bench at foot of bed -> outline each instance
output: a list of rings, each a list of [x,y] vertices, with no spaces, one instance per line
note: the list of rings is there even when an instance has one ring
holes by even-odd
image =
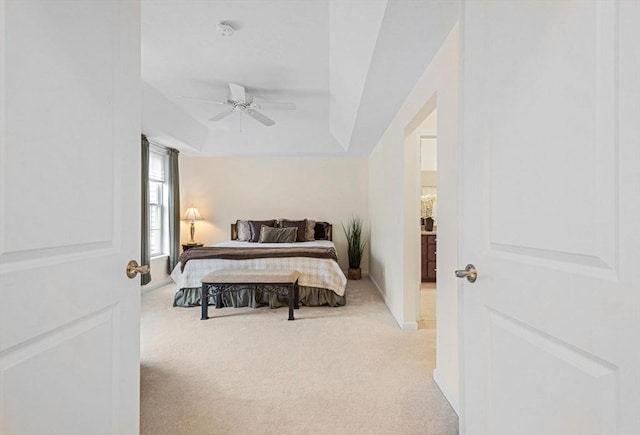
[[[288,300],[289,312],[288,320],[295,320],[293,308],[298,309],[299,303],[299,288],[298,284],[299,272],[292,270],[269,270],[221,269],[209,273],[202,278],[202,301],[206,301],[209,295],[213,296],[216,302],[216,308],[222,308],[222,294],[239,291],[247,287],[253,287],[262,291],[287,296]],[[208,303],[201,303],[201,320],[208,320]]]

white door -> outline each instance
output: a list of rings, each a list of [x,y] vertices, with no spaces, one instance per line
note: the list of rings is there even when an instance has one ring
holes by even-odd
[[[462,429],[465,434],[517,435],[640,434],[640,169],[640,1],[465,1],[462,23],[463,38],[462,161],[463,185],[461,259],[478,267],[478,281],[473,284],[462,280],[463,332]]]
[[[139,256],[140,75],[139,6],[135,1],[0,0],[0,434],[134,434],[138,432],[139,410],[139,279],[130,280],[125,277],[126,262]]]

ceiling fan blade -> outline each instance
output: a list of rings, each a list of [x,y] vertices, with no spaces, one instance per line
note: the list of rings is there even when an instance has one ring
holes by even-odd
[[[286,110],[295,110],[296,108],[295,103],[289,102],[284,102],[270,101],[260,100],[256,101],[254,98],[255,103],[261,107],[266,107],[275,109]]]
[[[243,86],[232,83],[229,83],[230,95],[230,100],[238,102],[246,102],[245,88]]]
[[[263,114],[253,109],[249,108],[241,108],[242,111],[250,117],[258,121],[266,126],[271,126],[275,124],[275,121],[272,120]]]
[[[226,101],[221,101],[208,99],[196,97],[186,96],[181,96],[181,98],[184,98],[196,100],[208,102],[216,104],[225,105],[229,105],[231,104]]]
[[[231,110],[225,111],[218,114],[208,119],[208,121],[217,121],[222,119],[228,116],[234,112],[236,110],[232,109]]]

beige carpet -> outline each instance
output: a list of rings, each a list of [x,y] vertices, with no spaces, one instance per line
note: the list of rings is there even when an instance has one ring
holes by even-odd
[[[200,308],[172,308],[174,286],[166,286],[143,295],[141,351],[141,433],[153,435],[206,434],[309,434],[330,435],[391,434],[442,435],[457,434],[458,418],[432,379],[435,357],[435,329],[406,331],[399,328],[369,280],[349,281],[346,307],[302,307],[296,311],[296,321],[287,321],[287,309],[250,308],[210,310],[211,320],[200,321]]]
[[[421,301],[420,316],[418,322],[419,329],[431,329],[436,327],[436,283],[430,282],[421,282],[420,303]]]

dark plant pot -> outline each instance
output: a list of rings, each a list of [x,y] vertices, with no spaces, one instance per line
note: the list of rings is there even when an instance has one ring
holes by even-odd
[[[430,217],[425,219],[425,230],[428,231],[433,231],[434,221],[434,219]]]
[[[362,276],[361,273],[361,268],[357,268],[355,269],[349,268],[348,271],[348,279],[353,280],[360,280]]]

